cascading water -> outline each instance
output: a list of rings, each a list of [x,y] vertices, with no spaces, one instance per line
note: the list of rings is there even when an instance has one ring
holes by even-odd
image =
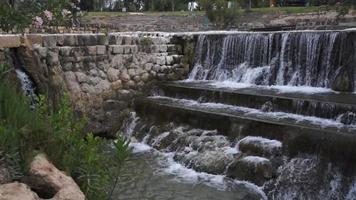
[[[355,61],[355,55],[353,55],[353,41],[351,37],[348,37],[348,32],[288,32],[284,33],[280,32],[272,33],[239,33],[227,35],[200,35],[197,42],[195,65],[188,79],[189,80],[230,81],[240,83],[245,83],[261,85],[279,85],[302,86],[332,88],[335,81],[340,72],[348,71],[349,80],[353,91],[354,87],[353,79],[355,81],[353,65]]]
[[[23,90],[25,95],[29,97],[31,101],[32,106],[33,105],[36,103],[37,97],[36,91],[36,87],[30,76],[26,73],[21,63],[17,53],[16,49],[13,49],[11,54],[13,62],[15,69],[16,74],[21,83],[22,90]]]
[[[15,68],[16,74],[19,79],[21,83],[22,90],[24,91],[25,95],[29,97],[30,98],[32,103],[34,103],[36,99],[37,95],[36,94],[36,88],[33,82],[27,74],[20,68]]]

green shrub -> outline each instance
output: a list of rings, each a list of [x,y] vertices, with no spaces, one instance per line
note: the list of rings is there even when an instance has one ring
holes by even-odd
[[[13,168],[14,179],[19,179],[27,170],[28,166],[34,155],[44,152],[48,157],[59,169],[64,170],[75,179],[89,200],[104,199],[110,199],[113,188],[116,184],[120,168],[129,155],[128,141],[120,137],[116,142],[106,140],[84,132],[86,120],[76,118],[70,105],[68,96],[64,95],[58,110],[54,111],[50,110],[44,97],[39,97],[39,105],[35,108],[30,108],[27,98],[22,95],[21,91],[17,91],[6,81],[0,79],[0,165],[3,164]]]
[[[206,15],[210,21],[215,27],[222,28],[226,28],[231,27],[235,25],[237,25],[239,17],[239,13],[237,9],[231,9],[227,7],[227,1],[223,0],[200,0],[199,2],[204,10],[206,11]]]

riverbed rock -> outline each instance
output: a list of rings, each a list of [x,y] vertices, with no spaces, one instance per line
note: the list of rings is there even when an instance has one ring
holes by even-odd
[[[197,171],[202,172],[204,172],[212,174],[223,174],[227,167],[229,163],[233,162],[233,156],[225,153],[222,149],[218,149],[214,151],[210,150],[211,151],[205,151],[201,153],[198,153],[193,156],[189,159],[187,159],[189,162],[191,167]]]
[[[280,141],[267,139],[268,138],[257,137],[251,136],[247,136],[239,141],[238,146],[240,151],[248,155],[266,156],[270,157],[274,157],[281,156],[282,154],[282,144]]]
[[[34,159],[31,164],[27,179],[26,181],[30,187],[34,189],[41,197],[49,198],[53,198],[53,200],[85,200],[85,197],[78,186],[71,177],[66,175],[62,172],[57,169],[53,164],[49,162],[44,154],[38,154]]]
[[[230,165],[227,170],[227,176],[233,178],[235,178],[239,180],[249,181],[260,186],[262,186],[267,180],[271,179],[273,175],[275,170],[274,170],[271,162],[267,159],[262,157],[254,156],[247,156],[245,157],[237,160]]]
[[[0,200],[40,200],[40,199],[36,193],[32,191],[31,190],[28,186],[22,183],[16,182],[12,183],[11,183],[0,185]]]
[[[351,73],[345,68],[340,67],[337,71],[336,71],[334,80],[331,86],[332,89],[336,91],[347,92],[351,92],[353,91],[353,87],[352,82],[353,84],[352,77],[352,73]]]

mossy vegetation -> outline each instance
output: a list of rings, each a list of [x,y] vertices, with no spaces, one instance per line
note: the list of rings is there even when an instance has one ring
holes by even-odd
[[[111,199],[111,195],[119,174],[120,169],[123,164],[130,154],[127,141],[120,136],[116,142],[93,136],[93,134],[84,132],[86,122],[85,118],[78,119],[71,108],[68,95],[64,95],[57,110],[51,110],[47,104],[45,97],[39,97],[38,103],[35,107],[31,107],[28,99],[6,79],[0,79],[0,165],[6,166],[11,169],[12,179],[19,180],[24,176],[33,157],[39,153],[45,153],[51,161],[60,169],[65,171],[75,179],[89,200],[104,199]]]

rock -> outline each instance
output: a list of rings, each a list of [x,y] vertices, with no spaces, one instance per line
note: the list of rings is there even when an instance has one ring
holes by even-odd
[[[275,171],[270,160],[267,159],[262,157],[254,156],[247,156],[245,157],[237,160],[230,165],[227,170],[227,176],[232,178],[236,178],[239,180],[249,181],[255,184],[262,186],[267,180],[271,179]]]
[[[194,156],[192,158],[188,159],[191,167],[197,171],[204,172],[212,174],[223,174],[225,171],[227,166],[233,161],[233,157],[231,155],[227,154],[221,149],[215,149],[217,150],[212,150],[201,152],[203,153],[198,153]]]
[[[47,55],[47,64],[51,66],[58,65],[59,61],[58,52],[50,51],[49,51]]]
[[[82,72],[75,72],[75,74],[79,83],[89,83],[90,81],[88,76]]]
[[[107,72],[107,76],[110,82],[114,82],[118,80],[119,78],[120,72],[121,71],[113,68],[109,68]]]
[[[334,80],[332,83],[331,88],[336,91],[347,92],[353,92],[353,84],[352,73],[351,73],[346,69],[342,67],[341,67],[336,71],[335,75]]]
[[[129,73],[128,75],[126,72],[122,72],[120,75],[120,80],[125,83],[129,81],[130,79]]]
[[[255,185],[251,183],[245,182],[234,182],[232,185],[231,190],[236,194],[235,198],[237,199],[246,200],[267,200],[267,196],[266,195],[260,188]]]
[[[68,90],[72,92],[80,92],[80,86],[77,81],[76,79],[76,75],[73,72],[69,71],[64,73],[64,77],[66,84]]]
[[[96,51],[97,55],[102,55],[106,54],[106,46],[102,45],[98,45],[100,46],[97,46],[97,53]]]
[[[40,199],[37,194],[32,191],[31,190],[28,186],[22,183],[15,182],[13,183],[12,183],[0,185],[0,200],[40,200]]]
[[[9,170],[7,168],[0,166],[0,184],[2,184],[9,183],[11,180],[11,176]]]
[[[270,156],[276,157],[282,155],[282,143],[276,140],[272,140],[260,137],[247,136],[239,141],[238,146],[240,151],[248,155],[254,155],[272,157]]]
[[[348,125],[355,124],[356,122],[356,113],[355,113],[348,111],[338,116],[337,120],[344,124]]]
[[[114,82],[111,84],[111,89],[114,90],[118,90],[122,88],[122,81],[120,80],[118,80]]]
[[[53,164],[49,162],[44,154],[40,154],[35,157],[30,166],[30,169],[28,175],[27,181],[28,185],[36,191],[43,196],[47,198],[52,198],[52,200],[85,200],[85,197],[78,186],[73,179],[57,169]]]

